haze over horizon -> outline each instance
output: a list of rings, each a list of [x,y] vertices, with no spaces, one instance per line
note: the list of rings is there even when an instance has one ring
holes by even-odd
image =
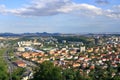
[[[42,32],[57,33],[55,32],[64,33],[82,33],[86,32],[90,33],[105,32],[120,32],[119,30],[120,26],[120,0],[0,0],[0,33],[8,32],[17,33],[23,33],[28,32],[32,33],[37,32]]]

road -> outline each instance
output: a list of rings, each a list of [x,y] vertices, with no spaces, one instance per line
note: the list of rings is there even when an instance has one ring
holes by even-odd
[[[24,77],[24,75],[29,76],[29,79],[33,78],[31,77],[33,76],[28,74],[31,73],[33,74],[33,70],[32,69],[33,67],[37,67],[37,65],[30,61],[24,59],[19,56],[18,56],[16,52],[14,52],[14,55],[17,59],[21,60],[26,63],[27,66],[26,67],[25,66],[26,70],[23,74]]]
[[[3,58],[4,56],[5,61],[7,62],[9,75],[9,80],[12,80],[12,75],[11,75],[15,68],[17,68],[17,67],[14,63],[13,65],[13,61],[12,63],[10,59],[11,59],[11,56],[9,56],[9,50],[7,49],[4,53]],[[20,57],[14,52],[14,57],[15,57],[19,60],[25,61],[24,62],[28,65],[24,68],[26,68],[26,71],[22,74],[27,73],[31,73],[29,72],[33,73],[32,69],[33,67],[37,67],[37,65],[30,61],[26,60],[24,60],[24,59]]]
[[[12,80],[12,79],[11,75],[13,71],[16,67],[10,60],[10,56],[9,55],[8,50],[6,50],[3,56],[8,65],[8,69],[10,76],[10,80]]]

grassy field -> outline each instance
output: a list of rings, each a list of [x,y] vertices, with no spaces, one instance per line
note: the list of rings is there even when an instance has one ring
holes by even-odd
[[[7,64],[4,59],[4,56],[3,55],[6,49],[0,49],[0,80],[8,80],[8,69]]]

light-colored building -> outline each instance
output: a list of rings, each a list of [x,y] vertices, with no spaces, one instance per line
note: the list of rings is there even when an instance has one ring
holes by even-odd
[[[80,52],[82,52],[86,51],[86,50],[85,46],[81,46],[80,48]]]
[[[25,50],[25,48],[23,47],[19,47],[18,46],[17,51],[22,52],[26,51]]]

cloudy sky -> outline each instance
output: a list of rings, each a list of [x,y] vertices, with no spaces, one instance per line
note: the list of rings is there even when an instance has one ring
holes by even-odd
[[[70,33],[74,33],[93,32],[91,33],[98,32],[120,32],[120,0],[0,0],[0,32],[10,32],[14,33],[33,32],[48,32],[53,33],[51,32]]]

